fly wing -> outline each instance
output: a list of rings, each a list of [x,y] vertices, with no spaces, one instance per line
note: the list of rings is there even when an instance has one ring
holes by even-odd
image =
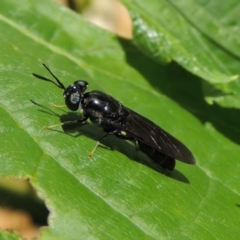
[[[129,109],[129,114],[123,130],[128,133],[127,135],[132,137],[137,140],[142,142],[156,150],[172,158],[177,159],[186,163],[192,164],[196,163],[194,157],[188,148],[184,144],[158,126],[148,119]]]

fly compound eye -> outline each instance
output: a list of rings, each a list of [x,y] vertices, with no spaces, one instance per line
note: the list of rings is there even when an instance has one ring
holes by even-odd
[[[82,80],[78,80],[73,83],[73,84],[77,89],[83,93],[85,92],[88,86],[88,82]]]

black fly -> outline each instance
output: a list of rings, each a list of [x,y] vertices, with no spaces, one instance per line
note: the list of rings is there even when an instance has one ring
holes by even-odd
[[[88,86],[87,82],[82,80],[78,80],[66,88],[44,63],[43,65],[54,78],[56,82],[42,76],[33,73],[34,76],[42,80],[48,81],[53,83],[60,88],[64,90],[63,96],[64,96],[67,107],[72,111],[76,111],[80,108],[83,112],[83,118],[72,122],[83,123],[89,118],[94,124],[100,125],[106,133],[103,137],[100,138],[90,155],[91,156],[97,147],[100,140],[101,140],[109,135],[114,135],[121,139],[129,140],[135,143],[139,149],[151,158],[155,162],[160,165],[163,169],[172,171],[175,166],[175,158],[185,163],[191,164],[195,164],[195,160],[193,155],[185,145],[175,138],[151,121],[137,113],[124,106],[118,101],[112,97],[100,91],[85,92]],[[62,125],[70,122],[66,122],[61,124]]]

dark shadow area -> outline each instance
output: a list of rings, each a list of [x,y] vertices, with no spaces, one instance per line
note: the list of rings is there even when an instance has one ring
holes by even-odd
[[[224,108],[216,104],[211,105],[207,104],[202,93],[203,83],[201,79],[187,71],[175,62],[173,62],[166,66],[163,66],[147,57],[142,53],[130,42],[125,40],[119,39],[119,41],[126,55],[126,61],[144,77],[157,90],[175,101],[199,119],[202,123],[209,122],[220,132],[228,138],[238,144],[240,144],[240,120],[235,116],[240,116],[240,109]],[[207,82],[203,81],[206,87]]]
[[[49,213],[49,211],[42,200],[39,199],[36,195],[37,194],[22,194],[17,192],[13,190],[7,189],[0,186],[0,207],[6,207],[15,210],[20,210],[25,212],[29,214],[31,217],[34,224],[40,226],[46,226],[48,225],[47,220]]]

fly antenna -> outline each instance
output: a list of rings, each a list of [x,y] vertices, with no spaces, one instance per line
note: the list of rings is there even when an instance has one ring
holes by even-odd
[[[43,65],[47,70],[54,78],[56,81],[56,82],[53,81],[43,76],[33,73],[32,73],[35,77],[40,79],[43,80],[50,82],[51,82],[57,86],[58,87],[62,89],[65,89],[65,87],[61,82],[52,72],[43,62]]]

